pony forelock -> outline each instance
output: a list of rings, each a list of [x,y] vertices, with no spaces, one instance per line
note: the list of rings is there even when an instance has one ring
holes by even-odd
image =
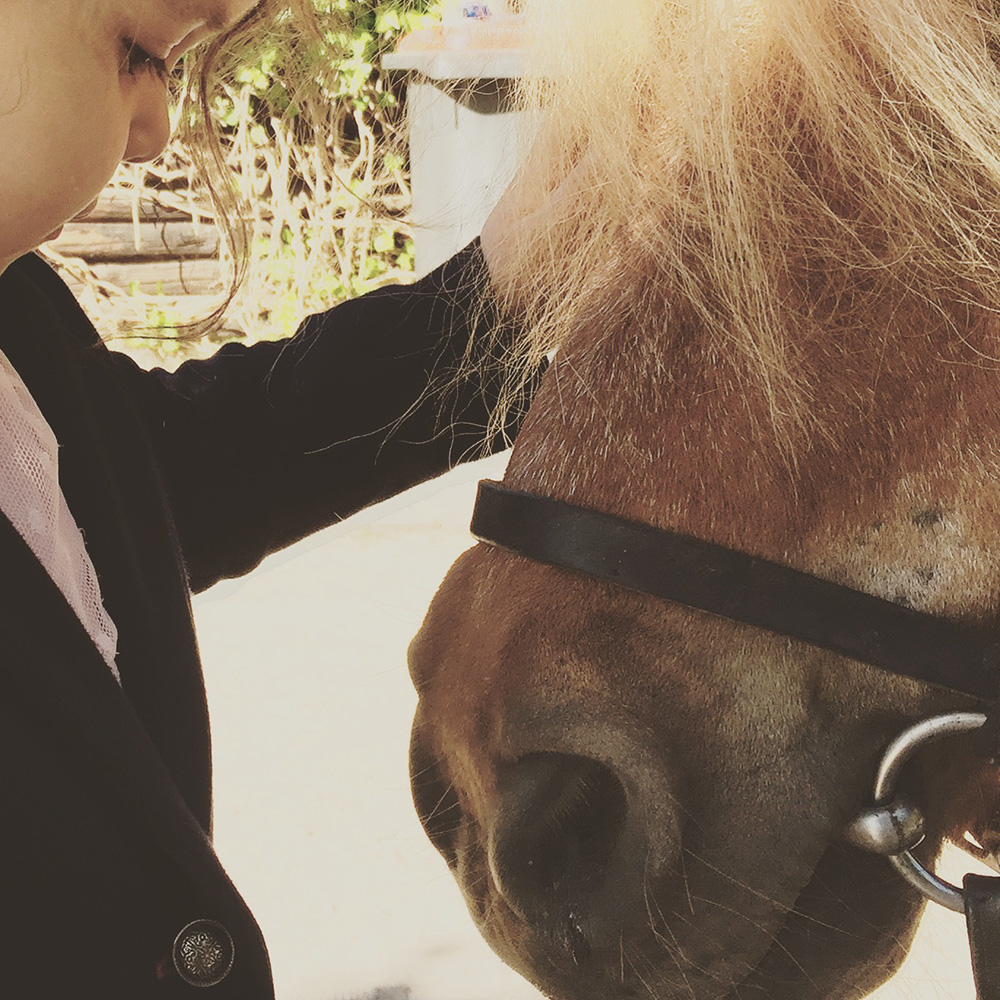
[[[878,336],[895,317],[923,315],[936,325],[961,326],[995,314],[1000,303],[1000,29],[994,4],[969,0],[566,0],[523,0],[536,51],[522,99],[542,111],[540,136],[518,179],[527,222],[511,236],[511,299],[531,324],[531,362],[586,330],[627,323],[670,338],[683,329],[734,365],[763,393],[772,422],[784,439],[809,423],[809,375],[797,360],[804,338],[870,330]]]

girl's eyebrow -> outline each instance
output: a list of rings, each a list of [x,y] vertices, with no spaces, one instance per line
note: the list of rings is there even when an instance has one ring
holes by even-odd
[[[221,32],[231,27],[235,22],[229,17],[227,5],[223,2],[216,6],[205,22],[205,27],[213,31]]]
[[[234,27],[259,9],[264,6],[265,0],[260,0],[250,9],[235,17],[230,17],[225,0],[220,0],[206,22],[206,26],[214,31],[223,32]]]

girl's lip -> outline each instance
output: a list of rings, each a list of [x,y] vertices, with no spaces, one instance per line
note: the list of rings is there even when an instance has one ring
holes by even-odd
[[[92,213],[98,204],[99,198],[95,198],[91,203],[69,220],[71,222],[82,220]],[[45,236],[42,242],[48,242],[56,239],[62,234],[65,224],[60,226],[52,232]]]
[[[81,220],[85,218],[94,211],[98,203],[99,198],[95,198],[94,200],[72,218],[70,222]],[[43,242],[51,241],[58,238],[63,231],[65,225],[60,225],[58,228],[44,237]]]
[[[92,213],[98,204],[99,198],[94,198],[92,202],[86,206],[83,210],[73,217],[73,221],[82,219]]]

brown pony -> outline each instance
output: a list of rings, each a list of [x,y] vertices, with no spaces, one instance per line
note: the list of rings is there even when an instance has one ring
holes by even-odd
[[[509,463],[506,485],[707,539],[951,619],[983,622],[995,616],[1000,599],[1000,89],[997,11],[989,0],[548,0],[538,38],[566,38],[539,66],[549,110],[544,137],[520,182],[528,220],[501,281],[532,332],[525,367],[559,344]],[[843,844],[843,829],[866,801],[881,749],[907,723],[970,701],[790,640],[479,545],[455,563],[410,651],[420,701],[413,737],[414,795],[426,829],[457,877],[475,921],[498,954],[551,996],[575,1000],[652,997],[658,1000],[827,1000],[863,997],[899,965],[922,902],[883,860]],[[920,849],[928,862],[950,832],[997,827],[995,780],[959,740],[922,755],[906,777],[933,830]]]

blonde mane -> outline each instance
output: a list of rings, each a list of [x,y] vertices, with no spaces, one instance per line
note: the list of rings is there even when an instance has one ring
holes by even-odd
[[[524,0],[525,13],[539,43],[525,102],[546,107],[541,141],[520,175],[529,222],[514,236],[512,294],[529,318],[533,359],[581,332],[629,323],[665,335],[694,328],[705,350],[762,392],[778,437],[789,442],[810,425],[810,383],[796,352],[805,339],[870,331],[876,337],[919,316],[959,337],[994,315],[1000,302],[1000,82],[997,14],[992,4],[971,0],[562,0]]]

